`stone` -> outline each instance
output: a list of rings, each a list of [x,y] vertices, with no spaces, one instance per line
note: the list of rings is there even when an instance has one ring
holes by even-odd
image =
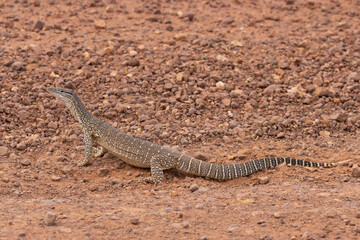
[[[106,28],[106,24],[104,20],[95,20],[94,23],[95,28],[100,29],[105,29]]]
[[[45,22],[41,20],[39,20],[35,23],[34,28],[35,29],[42,30],[45,25]]]
[[[138,225],[139,223],[139,218],[135,217],[136,218],[131,218],[130,221],[130,223],[134,225]]]
[[[19,61],[15,61],[15,62],[11,64],[11,68],[16,71],[19,71],[23,69],[24,65],[23,63]]]
[[[61,177],[60,176],[52,175],[51,180],[56,182],[61,180]]]
[[[58,127],[58,123],[53,121],[52,121],[48,123],[48,127],[52,129],[57,129]]]
[[[280,212],[276,212],[273,214],[275,218],[281,218],[282,217],[282,213]]]
[[[216,88],[220,90],[224,90],[225,89],[225,85],[222,81],[218,81],[216,84]]]
[[[26,148],[26,143],[22,141],[23,142],[21,142],[16,145],[16,149],[19,150],[25,150]]]
[[[30,114],[28,111],[24,110],[20,110],[18,113],[19,118],[23,120],[27,120],[29,118]]]
[[[56,220],[57,216],[55,213],[51,212],[47,212],[47,213],[44,219],[46,225],[49,226],[54,226],[56,224]]]
[[[106,168],[100,168],[98,172],[98,175],[101,177],[103,177],[109,174],[110,170]]]
[[[178,82],[182,81],[184,76],[184,72],[181,72],[176,74],[176,79]]]
[[[352,72],[348,75],[347,80],[350,81],[348,80],[360,81],[360,75],[356,72]]]
[[[0,156],[4,156],[8,155],[8,148],[5,146],[0,146]]]
[[[129,55],[133,57],[137,55],[138,54],[137,51],[133,50],[130,50],[129,53]]]
[[[222,103],[226,106],[228,107],[229,105],[230,107],[231,101],[229,98],[226,98],[222,100]]]
[[[352,168],[352,176],[356,178],[360,178],[360,167],[354,167],[356,168]]]
[[[200,187],[196,184],[192,184],[189,189],[191,192],[194,192],[198,190],[199,188]]]
[[[339,122],[346,122],[348,118],[348,114],[347,113],[343,113],[344,112],[340,113],[337,113],[331,116],[331,118]]]
[[[258,177],[259,183],[262,184],[267,184],[269,181],[269,177],[265,176],[263,177]]]
[[[194,155],[194,157],[200,160],[207,161],[208,159],[208,157],[206,153],[200,152],[196,152]]]
[[[26,166],[32,165],[31,164],[31,160],[27,158],[25,158],[20,161],[21,165]]]
[[[135,58],[131,58],[127,63],[128,66],[134,66],[132,67],[136,66],[139,66],[140,65],[139,61]]]

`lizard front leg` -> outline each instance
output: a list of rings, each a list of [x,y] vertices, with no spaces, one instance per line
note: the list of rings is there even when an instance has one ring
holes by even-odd
[[[82,161],[78,161],[77,164],[79,166],[84,166],[89,164],[94,155],[93,152],[93,140],[90,134],[86,131],[84,131],[84,135],[85,149],[85,153],[84,160]]]

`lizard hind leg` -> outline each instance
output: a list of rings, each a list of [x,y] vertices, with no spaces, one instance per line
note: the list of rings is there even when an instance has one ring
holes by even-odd
[[[156,155],[151,158],[150,163],[151,173],[151,177],[142,178],[138,180],[138,181],[150,183],[154,183],[156,185],[160,183],[164,180],[164,175],[163,170],[166,169],[171,168],[161,159],[165,159],[160,155]]]

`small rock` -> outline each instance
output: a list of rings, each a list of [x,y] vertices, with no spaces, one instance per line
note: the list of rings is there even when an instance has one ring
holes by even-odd
[[[344,182],[348,182],[352,179],[351,178],[347,176],[343,178],[343,179]]]
[[[356,218],[360,218],[360,210],[358,213],[357,211]]]
[[[199,188],[200,187],[196,184],[192,184],[189,189],[191,192],[194,192],[198,190]]]
[[[60,176],[52,175],[51,180],[56,182],[59,181],[60,181],[61,177]]]
[[[114,10],[113,6],[109,5],[110,6],[107,6],[105,10],[106,10],[107,13],[111,13],[115,11]]]
[[[72,81],[67,81],[64,86],[69,89],[75,89],[75,87]]]
[[[130,52],[129,50],[129,55],[133,57],[137,55],[138,54],[137,51],[133,50],[131,50]]]
[[[348,80],[360,81],[360,75],[356,72],[352,72],[348,75],[347,80],[350,81]]]
[[[29,118],[30,114],[28,111],[24,110],[20,110],[18,113],[19,118],[23,120],[27,120]]]
[[[46,225],[49,226],[54,226],[55,224],[55,223],[57,216],[55,213],[51,212],[47,212],[47,213],[44,219]]]
[[[97,187],[99,186],[93,185],[89,187],[89,190],[93,192],[97,190],[99,188]]]
[[[20,161],[21,165],[26,166],[32,165],[31,164],[31,163],[30,159],[25,158]]]
[[[140,65],[139,61],[135,58],[131,58],[127,63],[128,66],[134,66],[132,67],[136,66],[139,66]]]
[[[0,146],[0,156],[6,156],[8,153],[8,148],[5,146]]]
[[[103,29],[106,28],[106,24],[104,20],[95,20],[94,23],[95,28],[99,29]]]
[[[14,182],[13,185],[15,187],[19,187],[20,185],[20,183],[18,182]]]
[[[222,90],[226,89],[225,88],[225,84],[221,81],[218,81],[216,84],[216,88]]]
[[[182,81],[184,76],[184,72],[179,72],[181,73],[177,73],[176,76],[176,80],[180,82],[181,81]]]
[[[226,106],[228,107],[229,105],[230,107],[231,101],[229,98],[226,98],[222,100],[222,103]]]
[[[265,176],[263,177],[258,177],[259,183],[262,184],[267,184],[269,181],[269,177]]]
[[[216,58],[216,60],[220,62],[224,62],[228,61],[228,58],[222,55],[217,55]]]
[[[20,237],[25,237],[26,235],[26,233],[25,232],[21,232],[17,235]]]
[[[229,232],[233,232],[235,230],[239,228],[238,225],[234,224],[232,224],[228,229]]]
[[[352,169],[352,176],[356,178],[360,178],[360,167],[356,167]]]
[[[52,129],[57,129],[58,127],[58,123],[53,121],[52,121],[48,123],[48,127]]]
[[[139,218],[135,218],[137,217],[130,219],[130,223],[134,225],[138,225],[139,223]]]
[[[187,35],[186,33],[179,33],[175,35],[174,38],[176,40],[182,40],[186,39]]]
[[[346,122],[348,118],[348,114],[346,113],[337,113],[333,115],[332,114],[331,118],[339,122]]]
[[[196,152],[194,155],[194,157],[200,160],[207,161],[208,159],[208,157],[206,153],[200,152]]]
[[[228,144],[233,142],[232,138],[231,138],[227,136],[223,136],[223,139],[224,143]]]
[[[100,168],[98,172],[98,175],[101,177],[103,177],[109,174],[110,170],[106,168]]]
[[[42,30],[45,25],[45,22],[41,20],[39,20],[35,23],[34,28],[35,29],[37,29]]]
[[[26,149],[26,145],[25,142],[21,141],[23,142],[21,142],[16,145],[16,149],[19,150],[25,150]]]
[[[280,212],[276,212],[273,214],[275,218],[281,218],[282,217],[282,213]]]
[[[24,65],[23,64],[23,63],[19,61],[15,61],[15,62],[11,64],[11,68],[16,71],[22,70]]]

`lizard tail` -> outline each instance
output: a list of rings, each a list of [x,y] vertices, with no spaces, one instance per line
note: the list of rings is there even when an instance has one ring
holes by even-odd
[[[283,158],[279,157],[269,158],[265,158],[252,160],[244,163],[234,164],[215,164],[207,162],[188,156],[184,157],[179,160],[176,169],[182,172],[189,173],[199,176],[208,177],[214,179],[219,179],[228,180],[236,178],[241,177],[247,176],[259,171],[266,169],[275,167],[283,163],[294,166],[315,167],[322,167],[326,168],[333,167],[349,161],[351,160],[346,160],[333,163],[322,163],[302,160],[291,158]]]

